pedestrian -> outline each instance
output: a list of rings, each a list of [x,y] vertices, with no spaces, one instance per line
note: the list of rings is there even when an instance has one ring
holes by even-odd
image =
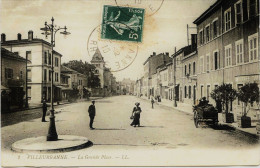
[[[96,112],[95,105],[95,101],[93,100],[91,105],[90,105],[88,110],[89,114],[90,120],[89,126],[91,130],[95,129],[94,127],[93,129],[93,124]]]
[[[152,110],[154,107],[154,102],[155,102],[153,98],[154,97],[151,98]]]
[[[42,122],[47,122],[45,119],[46,114],[47,110],[47,105],[45,99],[43,99],[43,103],[42,107],[43,113],[42,118]]]
[[[135,107],[134,108],[132,114],[133,118],[133,122],[129,125],[136,127],[138,125],[139,128],[140,126],[140,114],[142,111],[140,107],[139,108],[140,103],[138,102],[134,104],[137,106]]]

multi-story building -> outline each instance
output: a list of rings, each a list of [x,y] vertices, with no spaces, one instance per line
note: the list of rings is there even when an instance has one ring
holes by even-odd
[[[198,41],[198,60],[199,64],[198,73],[198,97],[207,97],[212,103],[213,101],[209,95],[212,90],[223,83],[230,83],[234,89],[238,89],[246,83],[257,82],[258,84],[260,75],[259,70],[259,38],[259,1],[255,0],[218,0],[193,22],[197,25]],[[234,103],[233,107],[235,107],[234,112],[240,112],[241,103],[237,100],[232,103]],[[251,117],[255,114],[255,110],[252,110]],[[250,109],[255,109],[254,107]]]
[[[68,96],[73,89],[78,89],[79,93],[79,98],[83,98],[84,94],[84,89],[87,88],[87,77],[85,75],[78,72],[74,70],[63,65],[61,65],[61,73],[63,77],[64,82],[62,82],[62,85],[64,87],[61,87],[62,91],[62,97],[67,99],[69,98]],[[64,85],[65,82],[66,88]]]
[[[27,58],[30,62],[28,62],[28,66],[27,71],[28,75],[27,77],[28,83],[27,92],[29,97],[29,103],[41,103],[43,98],[50,102],[51,94],[51,67],[52,61],[51,44],[46,41],[41,39],[33,38],[33,32],[29,30],[27,39],[22,39],[22,36],[19,32],[17,40],[12,40],[6,41],[6,34],[1,34],[1,43],[2,47],[23,57],[23,58]],[[60,85],[60,69],[61,59],[62,55],[55,50],[53,53],[53,60],[54,72],[53,76],[54,82],[54,101],[57,101],[61,99],[61,90],[58,86]]]
[[[6,99],[2,101],[2,107],[7,107],[8,104],[10,106],[9,107],[13,105],[18,105],[21,107],[23,106],[25,98],[26,84],[26,59],[6,49],[1,47],[1,91],[2,99]],[[6,108],[2,108],[2,111],[6,111],[8,109]],[[9,92],[8,97],[6,91],[8,91]],[[6,102],[9,101],[8,103]]]
[[[156,54],[155,52],[152,53],[154,54],[147,58],[147,59],[144,63],[144,75],[143,84],[145,92],[145,96],[148,98],[150,98],[150,95],[156,95],[154,94],[154,90],[155,89],[151,88],[152,84],[152,76],[157,73],[157,67],[162,65],[171,60],[170,56],[169,58],[169,53],[161,53],[157,55]]]

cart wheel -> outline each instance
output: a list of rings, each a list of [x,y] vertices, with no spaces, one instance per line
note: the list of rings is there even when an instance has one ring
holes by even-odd
[[[194,111],[194,123],[196,128],[198,128],[198,124],[199,124],[197,111]]]

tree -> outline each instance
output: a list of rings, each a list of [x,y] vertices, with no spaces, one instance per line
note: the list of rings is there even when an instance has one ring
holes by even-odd
[[[80,61],[76,60],[72,60],[67,63],[63,63],[63,65],[72,69],[82,74],[86,75],[86,76],[88,79],[88,87],[92,88],[96,88],[100,87],[100,80],[94,73],[96,69],[97,68],[93,65],[86,62],[83,62],[81,59]]]
[[[229,111],[229,104],[230,102],[232,108],[232,103],[235,99],[237,97],[237,93],[236,90],[233,89],[231,84],[222,84],[222,85],[218,87],[212,91],[211,96],[216,102],[221,102],[222,106],[223,104],[225,108],[225,112],[228,113]]]
[[[248,83],[241,87],[238,92],[238,96],[239,100],[243,102],[242,106],[242,110],[243,116],[246,116],[250,109],[250,103],[252,106],[255,101],[258,105],[259,107],[259,88],[257,83]],[[248,111],[247,109],[248,107]]]

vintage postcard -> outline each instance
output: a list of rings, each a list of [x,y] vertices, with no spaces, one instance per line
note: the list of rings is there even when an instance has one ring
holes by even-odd
[[[69,167],[134,166],[138,167],[187,166],[259,166],[260,162],[260,104],[259,9],[259,1],[255,0],[32,0],[0,0],[1,58],[1,167],[42,167],[46,166]]]

